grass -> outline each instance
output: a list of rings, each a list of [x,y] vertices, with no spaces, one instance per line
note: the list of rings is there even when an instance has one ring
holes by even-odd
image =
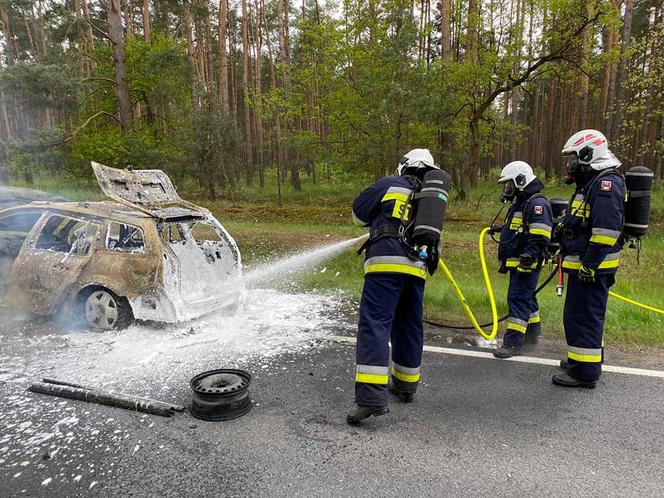
[[[449,226],[445,233],[444,259],[462,289],[471,308],[480,322],[489,322],[491,317],[487,296],[482,279],[476,240],[481,226]],[[661,233],[647,237],[644,241],[638,266],[635,251],[625,250],[625,260],[618,274],[616,286],[612,290],[627,297],[664,309],[663,289],[664,267],[661,262],[661,256],[664,252],[664,237]],[[606,320],[606,341],[631,346],[664,347],[664,316],[640,309],[610,297]],[[308,288],[329,290],[342,288],[355,298],[359,297],[362,283],[362,259],[351,251],[325,263],[328,271],[321,273],[316,271],[309,273],[302,278],[303,284]],[[441,274],[437,273],[427,284],[425,299],[425,313],[428,318],[452,324],[465,325],[469,323],[450,285]],[[542,290],[538,296],[545,335],[563,338],[562,313],[564,299],[555,296],[555,281]],[[507,312],[506,297],[508,276],[497,274],[496,245],[488,241],[486,249],[492,283],[501,316]],[[546,266],[541,273],[541,282],[553,269]]]
[[[250,263],[334,240],[362,235],[365,231],[350,224],[349,207],[354,197],[365,186],[356,181],[348,181],[348,185],[312,185],[309,178],[303,177],[303,192],[295,192],[288,188],[284,189],[284,206],[275,206],[275,197],[269,183],[266,190],[243,188],[212,203],[199,197],[200,193],[186,184],[182,196],[211,209],[238,241],[245,262]],[[463,290],[468,302],[481,322],[490,321],[490,312],[481,274],[477,252],[477,237],[482,227],[487,225],[500,207],[498,200],[499,190],[493,182],[484,181],[463,201],[452,198],[447,216],[444,237],[444,259]],[[644,238],[639,265],[635,250],[625,250],[623,262],[613,291],[662,309],[664,304],[664,189],[661,183],[656,186],[653,197],[650,234]],[[607,343],[643,347],[664,347],[664,315],[658,315],[610,298],[608,307],[605,330]],[[362,259],[351,250],[300,276],[297,284],[302,288],[335,291],[342,290],[352,297],[359,298],[362,285]],[[466,325],[468,321],[449,284],[441,275],[437,274],[428,282],[425,300],[425,313],[430,318],[449,323]],[[555,295],[553,283],[538,294],[545,335],[562,338],[562,310],[564,299]],[[93,200],[102,198],[98,188],[83,184],[73,187],[50,180],[38,180],[36,187],[77,200]],[[497,274],[496,246],[488,241],[486,248],[493,286],[501,315],[507,311],[505,300],[508,277]],[[547,181],[545,193],[548,197],[569,197],[573,188]],[[551,271],[546,268],[542,272],[542,279]]]

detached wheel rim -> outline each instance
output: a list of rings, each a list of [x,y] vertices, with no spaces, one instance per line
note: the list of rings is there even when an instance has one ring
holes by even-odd
[[[118,304],[116,298],[107,291],[99,290],[91,293],[87,298],[85,304],[85,318],[88,325],[99,330],[108,330],[112,329],[116,326],[119,317]]]

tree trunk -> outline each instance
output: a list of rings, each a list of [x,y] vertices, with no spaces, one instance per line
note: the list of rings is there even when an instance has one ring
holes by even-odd
[[[183,21],[185,32],[187,58],[191,64],[192,70],[193,68],[198,76],[197,66],[195,58],[195,54],[192,30],[193,29],[190,6],[190,0],[185,0],[183,11]]]
[[[11,141],[14,137],[12,129],[12,124],[10,120],[9,115],[5,93],[0,90],[0,111],[2,120],[3,130],[2,128],[3,133],[0,136],[0,140],[5,141]],[[0,154],[4,154],[4,145],[2,151],[1,149]]]
[[[39,52],[33,36],[32,27],[31,27],[26,14],[23,14],[23,19],[25,31],[27,35],[30,47],[32,54],[35,59],[39,59]]]
[[[204,86],[207,91],[211,89],[214,81],[212,58],[212,44],[210,22],[210,11],[209,0],[199,0],[201,13],[200,20],[197,29],[197,33],[199,41],[200,53]]]
[[[151,25],[150,9],[149,0],[143,0],[142,9],[143,27],[144,35],[144,39],[147,43],[151,43],[151,34],[152,30]]]
[[[41,53],[42,59],[46,56],[47,52],[47,40],[45,30],[45,16],[42,3],[42,0],[39,0],[37,13],[39,21],[39,40],[41,48]]]
[[[248,28],[249,22],[247,6],[247,0],[242,0],[242,40],[243,62],[243,71],[242,75],[243,91],[244,124],[246,149],[245,154],[246,163],[247,183],[251,185],[253,174],[253,145],[251,119],[251,110],[249,104],[251,97],[249,91],[250,86],[249,77],[250,64],[249,51],[250,51],[249,44]]]
[[[610,85],[613,72],[613,66],[615,66],[615,62],[611,61],[606,64],[604,68],[601,98],[601,102],[600,106],[601,110],[600,118],[597,122],[604,124],[608,117],[608,113],[611,103],[609,100],[610,94]],[[604,53],[610,53],[613,49],[617,37],[616,30],[611,26],[607,26],[604,36]],[[614,6],[620,0],[613,0]]]
[[[2,23],[3,31],[5,42],[5,48],[6,52],[7,64],[10,66],[14,65],[16,61],[16,54],[14,38],[12,33],[8,14],[5,9],[0,9],[0,19]]]
[[[441,55],[443,62],[448,63],[451,59],[451,29],[450,0],[441,0],[441,25],[440,29],[441,35]]]
[[[559,90],[559,86],[556,81],[555,74],[549,74],[550,79],[547,94],[547,100],[548,106],[547,113],[547,117],[551,122],[551,126],[548,127],[547,138],[547,149],[548,151],[546,163],[546,174],[547,178],[555,175],[556,171],[555,163],[559,155],[559,150],[556,150],[559,145],[556,140],[557,132],[557,121],[556,117],[561,113],[557,111],[557,98]]]
[[[88,44],[88,48],[90,51],[94,50],[94,36],[92,28],[90,14],[88,5],[87,0],[83,0],[81,5],[83,12],[84,19],[86,20],[86,28],[85,32]],[[90,65],[94,68],[95,64],[93,60]]]
[[[634,0],[626,0],[624,21],[622,35],[621,54],[616,77],[616,91],[614,108],[615,112],[612,122],[610,137],[611,140],[618,138],[620,123],[620,117],[622,105],[622,101],[624,96],[624,88],[622,84],[622,80],[626,74],[626,52],[629,48],[631,41],[632,22],[633,12]]]
[[[270,142],[274,148],[272,162],[276,161],[277,183],[277,189],[278,205],[281,205],[281,190],[282,182],[281,173],[284,167],[283,158],[281,151],[281,125],[279,116],[277,112],[273,125],[273,133]],[[274,92],[277,88],[274,53],[266,20],[264,8],[261,8],[261,18],[266,34],[266,43],[268,51],[268,63],[270,79],[270,89]]]
[[[290,57],[289,34],[289,0],[279,0],[279,36],[281,57],[284,94],[287,102],[290,96]],[[290,153],[288,149],[284,147],[284,154],[285,162],[290,165],[291,181],[293,188],[297,191],[301,191],[301,184],[299,174],[299,166],[296,160],[289,160]],[[289,133],[292,131],[293,124],[289,118],[286,125]]]
[[[237,77],[236,53],[234,40],[236,16],[233,14],[229,19],[229,42],[230,64],[229,84],[230,84],[229,90],[230,94],[229,100],[229,104],[233,118],[237,124]],[[231,14],[229,10],[229,17]]]
[[[125,0],[125,7],[123,16],[124,18],[126,29],[128,35],[132,35],[134,32],[133,19],[132,15],[133,11],[133,2],[130,0]],[[120,0],[120,6],[122,3]]]
[[[467,60],[473,64],[478,64],[479,60],[479,54],[478,50],[479,46],[479,35],[480,17],[478,0],[468,0],[468,9],[467,32],[468,39],[466,45]],[[521,0],[515,0],[518,2]]]
[[[119,109],[119,116],[121,127],[125,130],[132,126],[132,108],[128,84],[126,80],[127,70],[125,61],[124,44],[124,33],[122,23],[122,13],[120,5],[120,0],[105,0],[107,13],[108,33],[112,46],[112,51],[114,63],[115,81],[115,91],[118,99]]]
[[[579,105],[579,118],[577,124],[577,128],[582,129],[592,127],[592,113],[589,106],[589,92],[590,78],[587,72],[583,71],[580,73],[579,87],[580,100]],[[592,48],[593,39],[591,30],[587,28],[582,36],[581,56],[582,64],[587,64]],[[587,18],[592,18],[595,13],[595,4],[594,0],[587,0],[585,4]]]
[[[228,77],[228,60],[226,42],[228,35],[228,0],[220,0],[219,13],[219,68],[219,96],[222,107],[225,111],[229,111]]]
[[[262,46],[261,23],[260,21],[262,13],[258,0],[254,0],[254,33],[255,55],[254,88],[254,99],[255,107],[254,111],[256,146],[256,159],[259,170],[259,184],[262,189],[265,183],[264,172],[263,125],[260,111],[261,107],[261,80],[262,82],[261,70],[262,56],[261,58]]]

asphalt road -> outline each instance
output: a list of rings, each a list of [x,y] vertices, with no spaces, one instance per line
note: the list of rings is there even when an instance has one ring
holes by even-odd
[[[215,423],[198,421],[185,413],[169,419],[106,407],[24,393],[29,378],[43,371],[35,361],[40,356],[26,357],[21,366],[30,376],[12,378],[8,359],[19,356],[5,352],[0,388],[3,414],[0,418],[0,495],[5,496],[453,496],[558,496],[562,495],[657,496],[664,495],[664,380],[616,373],[606,374],[596,390],[566,390],[550,384],[555,367],[425,352],[423,382],[414,403],[406,405],[393,398],[390,415],[371,419],[359,429],[345,425],[345,414],[352,400],[353,346],[318,339],[295,351],[241,359],[233,365],[247,368],[255,375],[251,391],[254,407],[250,413],[235,421]],[[190,400],[186,374],[150,393],[185,404]],[[46,373],[71,353],[72,345],[54,348]]]

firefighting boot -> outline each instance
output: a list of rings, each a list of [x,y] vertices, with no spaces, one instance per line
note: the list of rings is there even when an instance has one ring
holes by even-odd
[[[503,359],[512,357],[522,355],[522,350],[519,348],[504,345],[499,348],[493,351],[493,355],[497,358]]]
[[[389,410],[387,406],[378,406],[356,405],[356,407],[353,411],[348,414],[346,419],[348,424],[353,425],[360,425],[361,421],[371,416],[379,416],[384,415],[389,413]]]
[[[566,371],[569,366],[569,364],[568,359],[565,358],[560,360],[560,368],[564,369]]]
[[[592,389],[596,387],[596,381],[587,381],[576,379],[572,377],[566,373],[560,373],[562,374],[557,374],[552,377],[552,383],[559,386],[566,387],[576,387],[587,388]]]
[[[525,345],[536,345],[538,344],[541,331],[541,321],[536,323],[532,323],[528,324],[525,335]]]
[[[404,391],[391,384],[389,386],[389,392],[393,394],[398,396],[399,400],[404,403],[411,403],[414,398],[414,393]]]

